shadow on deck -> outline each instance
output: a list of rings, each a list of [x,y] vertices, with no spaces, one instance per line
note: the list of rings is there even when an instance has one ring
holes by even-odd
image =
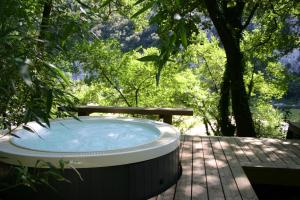
[[[181,145],[181,154],[180,154],[183,171],[181,179],[174,185],[163,193],[156,197],[151,198],[151,200],[160,200],[211,199],[209,200],[219,199],[240,200],[257,199],[261,189],[257,186],[264,185],[268,186],[271,184],[275,187],[288,187],[287,191],[294,187],[298,188],[300,185],[300,141],[294,140],[265,139],[247,138],[220,137],[198,136],[184,136]],[[271,190],[269,187],[264,190]]]

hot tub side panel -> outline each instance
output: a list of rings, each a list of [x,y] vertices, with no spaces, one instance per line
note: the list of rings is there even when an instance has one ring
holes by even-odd
[[[68,200],[66,199],[79,200],[85,199],[90,200],[142,200],[147,199],[160,193],[176,183],[181,174],[181,170],[179,164],[179,148],[170,153],[157,158],[141,162],[124,165],[94,168],[84,168],[78,169],[83,180],[82,182],[74,170],[70,169],[66,169],[64,175],[65,178],[71,181],[71,183],[63,182],[53,182],[52,185],[56,188],[57,192],[52,191],[48,188],[39,188],[39,192],[29,192],[28,189],[20,188],[5,194],[2,198],[11,200],[16,199],[29,199],[36,200],[40,199],[53,200]]]

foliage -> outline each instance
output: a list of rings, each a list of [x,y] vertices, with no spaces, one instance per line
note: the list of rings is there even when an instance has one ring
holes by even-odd
[[[62,71],[63,67],[55,65],[57,53],[57,44],[63,44],[63,39],[68,38],[68,33],[61,37],[52,37],[57,27],[45,21],[52,21],[44,14],[45,7],[53,1],[34,1],[12,0],[4,0],[0,2],[0,98],[0,128],[2,137],[2,130],[14,136],[13,132],[18,126],[23,125],[30,121],[35,121],[42,126],[50,126],[49,119],[56,117],[57,113],[56,107],[61,105],[68,106],[72,106],[75,98],[72,94],[68,93],[66,89],[70,84],[69,77]],[[15,182],[0,188],[5,190],[22,185],[34,189],[38,185],[47,185],[51,187],[48,182],[49,178],[54,178],[58,180],[63,180],[57,169],[49,164],[38,160],[37,167],[44,166],[50,167],[50,170],[45,170],[44,172],[32,171],[21,163],[17,166],[11,168]]]
[[[55,191],[57,190],[51,185],[51,181],[62,181],[69,182],[69,180],[68,180],[63,177],[63,173],[65,166],[67,163],[61,160],[59,162],[59,167],[57,167],[48,162],[45,162],[41,160],[37,160],[34,168],[29,168],[19,163],[19,166],[11,167],[9,172],[9,179],[8,182],[2,180],[1,184],[0,185],[0,194],[3,193],[7,192],[17,187],[21,187],[23,186],[31,189],[36,192],[38,188],[42,185],[46,186],[50,189],[51,189]],[[9,182],[14,179],[14,183]],[[42,171],[41,168],[45,168]],[[13,178],[10,177],[11,176],[13,176]]]
[[[82,68],[85,75],[81,81],[77,81],[74,93],[79,97],[81,104],[113,105],[155,107],[180,107],[182,106],[194,108],[195,114],[201,116],[205,124],[212,130],[214,134],[220,135],[219,118],[217,112],[220,87],[222,80],[222,76],[226,60],[225,55],[217,39],[212,36],[209,41],[204,32],[201,32],[192,38],[197,42],[188,46],[186,50],[181,52],[176,56],[172,57],[173,62],[168,62],[165,67],[159,87],[156,87],[154,79],[156,65],[152,62],[138,62],[137,58],[145,58],[149,55],[157,54],[158,50],[154,48],[146,49],[124,53],[120,50],[121,48],[116,41],[105,41],[97,40],[82,44],[75,49],[75,57]],[[246,68],[245,79],[250,93],[252,108],[252,112],[258,112],[254,114],[254,118],[258,133],[261,136],[268,136],[271,132],[278,136],[279,130],[275,122],[279,122],[281,115],[271,114],[276,112],[265,112],[265,107],[271,106],[272,100],[281,98],[287,89],[285,72],[283,66],[274,61],[266,64],[264,62],[253,65],[252,62],[247,62]],[[273,120],[272,127],[268,125],[269,129],[266,128],[266,123],[259,123],[262,119],[271,118],[276,115],[277,120]],[[250,81],[254,83],[250,90]]]
[[[136,3],[138,4],[143,3],[144,7],[134,17],[150,8],[155,9],[155,15],[150,19],[150,23],[158,24],[158,33],[161,38],[160,47],[160,53],[156,56],[151,56],[152,60],[157,63],[157,79],[158,79],[163,66],[168,60],[170,56],[178,53],[182,49],[186,49],[189,44],[193,43],[191,35],[198,32],[201,27],[205,27],[206,23],[203,23],[205,17],[209,17],[214,24],[226,53],[227,63],[223,78],[223,84],[220,91],[221,98],[219,104],[221,127],[223,133],[228,132],[231,122],[227,119],[229,114],[228,110],[229,100],[232,100],[231,106],[232,108],[238,135],[245,136],[255,136],[248,101],[253,88],[253,77],[249,83],[248,99],[243,78],[244,74],[245,62],[243,55],[249,56],[246,50],[258,50],[260,56],[269,56],[265,58],[275,57],[273,52],[278,49],[283,50],[292,49],[297,43],[297,31],[287,29],[289,23],[299,14],[295,8],[299,7],[298,3],[291,1],[275,1],[271,2],[267,1],[219,1],[215,0],[193,1],[186,2],[182,1],[166,2],[168,1],[149,1],[143,0]],[[243,35],[247,27],[252,37],[258,37],[254,40],[248,40],[250,43],[245,42]],[[248,62],[258,61],[268,63],[265,59],[261,59],[257,56],[249,54],[251,58]],[[241,49],[244,43],[250,46],[246,49]],[[266,64],[269,66],[276,66],[274,59],[272,64]],[[287,15],[287,10],[291,10],[291,15]],[[252,19],[254,19],[255,24],[251,24]],[[202,22],[202,26],[197,25]],[[253,28],[248,28],[249,24]],[[146,59],[149,61],[150,57]],[[283,94],[276,94],[279,96]]]
[[[289,113],[290,112],[291,113],[287,116],[288,120],[289,120],[293,122],[299,122],[300,120],[300,109],[290,109]]]
[[[61,105],[72,105],[73,96],[64,90],[69,83],[68,78],[60,68],[52,64],[53,60],[52,54],[42,50],[39,42],[46,42],[46,40],[42,41],[38,27],[39,21],[39,15],[42,11],[43,5],[37,2],[12,0],[14,1],[1,1],[0,10],[1,15],[0,28],[0,65],[1,69],[0,80],[0,87],[1,91],[0,102],[0,129],[8,129],[10,133],[12,128],[33,120],[44,126],[43,121],[49,127],[49,118],[52,118],[56,111],[51,108]]]
[[[101,4],[89,0],[81,1],[49,1],[53,5],[44,38],[40,37],[42,15],[45,1],[13,1],[1,1],[1,60],[1,128],[9,128],[13,125],[18,125],[31,120],[48,123],[48,118],[55,117],[56,113],[55,107],[65,104],[72,105],[72,95],[66,91],[73,91],[81,100],[81,104],[94,103],[106,105],[147,106],[191,106],[208,121],[218,122],[219,116],[215,114],[217,109],[222,75],[224,71],[225,56],[217,37],[201,32],[201,28],[214,31],[208,18],[204,3],[200,1],[185,2],[181,1],[168,2],[164,1],[106,1]],[[272,2],[270,5],[262,1],[259,8],[254,14],[253,21],[248,29],[244,31],[241,46],[244,56],[246,65],[244,77],[253,110],[255,110],[256,102],[268,104],[283,96],[287,88],[284,68],[277,61],[279,57],[299,44],[299,33],[295,31],[298,20],[289,20],[299,15],[297,10],[289,0]],[[141,31],[149,23],[159,25],[157,32],[160,37],[161,45],[159,50],[153,48],[145,49],[138,49],[128,52],[122,52],[123,47],[117,42],[109,39],[104,42],[100,37],[104,34],[96,34],[99,26],[106,26],[125,17],[128,23],[132,23],[125,16],[133,16],[134,25],[127,26]],[[77,72],[85,72],[84,80],[75,82],[75,88],[69,84],[67,72]],[[245,7],[245,15],[249,15],[256,1],[250,1]],[[160,79],[161,85],[157,88],[153,80],[155,76]],[[122,34],[118,29],[123,26],[117,24],[115,34]],[[235,6],[234,1],[230,1],[229,5]],[[41,42],[45,48],[39,48]],[[100,31],[107,32],[107,27]],[[148,61],[142,63],[136,60]],[[166,68],[161,70],[164,63]],[[162,73],[162,77],[156,75]]]
[[[256,101],[252,108],[253,110],[253,115],[255,126],[257,132],[259,137],[266,137],[279,138],[284,139],[285,137],[285,132],[283,129],[285,125],[283,120],[284,118],[284,114],[279,110],[274,108],[271,104],[261,101]]]

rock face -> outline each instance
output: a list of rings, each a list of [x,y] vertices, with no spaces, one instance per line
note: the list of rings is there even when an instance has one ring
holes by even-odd
[[[280,59],[280,60],[284,65],[288,67],[290,72],[296,73],[300,74],[300,53],[299,49],[294,49],[294,50],[285,56]]]
[[[118,40],[121,44],[122,50],[126,52],[136,48],[142,46],[143,48],[154,47],[158,45],[159,38],[156,33],[157,27],[151,26],[146,28],[140,32],[134,32],[134,26],[133,22],[126,18],[118,16],[114,16],[109,20],[96,26],[92,30],[92,32],[101,38],[106,39],[113,38]]]

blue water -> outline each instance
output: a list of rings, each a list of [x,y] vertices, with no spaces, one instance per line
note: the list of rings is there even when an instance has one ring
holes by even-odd
[[[104,151],[127,148],[149,143],[159,138],[160,134],[158,129],[148,124],[137,122],[127,121],[90,118],[79,121],[73,119],[51,122],[51,128],[47,129],[36,124],[30,125],[37,133],[33,133],[22,129],[16,133],[20,138],[12,137],[12,143],[20,147],[41,151],[58,152],[81,152]]]

